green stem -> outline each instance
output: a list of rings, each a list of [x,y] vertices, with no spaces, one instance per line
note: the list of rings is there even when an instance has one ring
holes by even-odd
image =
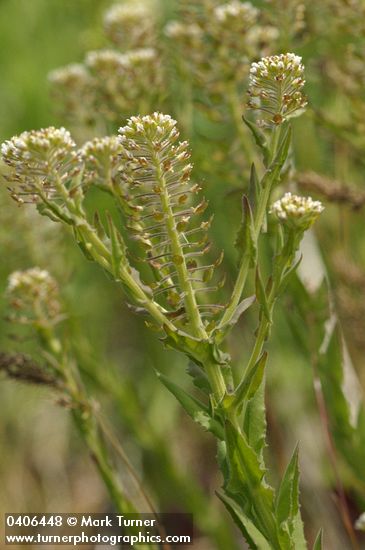
[[[215,398],[217,403],[218,403],[223,399],[227,392],[226,383],[219,364],[212,362],[208,362],[204,364],[204,369],[207,375]]]
[[[195,336],[199,338],[207,339],[207,335],[201,318],[196,300],[194,289],[190,280],[185,258],[178,231],[176,225],[163,171],[158,153],[155,153],[151,147],[156,173],[156,178],[161,190],[161,204],[165,217],[167,233],[170,240],[171,251],[173,256],[173,261],[175,265],[181,289],[184,295],[184,301],[188,317]]]
[[[99,237],[96,231],[87,221],[85,211],[70,198],[67,190],[61,181],[58,179],[57,188],[61,195],[77,229],[91,254],[96,262],[112,274],[112,258],[110,250]],[[120,266],[120,278],[131,292],[137,303],[141,304],[147,310],[160,326],[166,325],[171,330],[175,330],[174,326],[165,315],[163,308],[146,295],[144,291],[134,279],[127,267]]]
[[[250,267],[250,258],[249,254],[244,254],[242,260],[229,304],[219,324],[220,327],[224,325],[230,321],[241,299],[242,294],[245,287]],[[257,246],[264,221],[274,181],[267,181],[265,186],[261,188],[261,190],[256,210],[254,213],[254,234],[255,246]],[[274,159],[278,149],[280,132],[280,128],[274,128],[272,135],[270,152],[270,162]]]

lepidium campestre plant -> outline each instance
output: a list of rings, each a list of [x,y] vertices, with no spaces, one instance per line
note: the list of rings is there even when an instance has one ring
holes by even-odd
[[[295,54],[283,54],[262,59],[251,66],[248,107],[261,114],[257,117],[245,120],[263,157],[262,166],[252,167],[248,195],[243,197],[243,217],[237,240],[240,264],[229,302],[223,306],[210,298],[220,285],[214,272],[223,259],[210,260],[207,233],[212,220],[203,217],[207,201],[197,198],[199,186],[191,180],[193,168],[188,143],[180,140],[176,122],[168,115],[157,113],[134,116],[119,131],[119,138],[113,137],[87,144],[79,152],[66,131],[51,129],[25,133],[4,143],[2,147],[3,159],[10,167],[12,195],[17,198],[30,197],[42,214],[68,225],[85,255],[104,269],[122,286],[135,311],[145,316],[148,323],[159,330],[165,345],[185,354],[189,361],[189,372],[200,394],[185,391],[160,372],[159,378],[194,420],[217,439],[218,463],[224,479],[222,490],[218,494],[239,527],[251,548],[270,549],[306,548],[299,504],[298,453],[296,449],[277,490],[269,485],[264,453],[266,431],[264,393],[267,356],[265,346],[273,325],[274,305],[298,263],[297,252],[303,235],[313,224],[323,208],[320,202],[288,194],[271,205],[272,191],[277,188],[286,169],[291,139],[290,119],[302,111],[307,102],[302,93],[304,66]],[[227,351],[227,336],[238,320],[256,300],[258,307],[258,326],[247,365],[233,377],[231,357]],[[93,184],[111,193],[119,210],[117,217],[98,211],[91,222],[84,198]],[[266,233],[276,240],[271,272],[266,275],[260,253],[260,244]],[[255,282],[255,296],[246,296],[248,282]],[[322,548],[320,535],[314,548]]]

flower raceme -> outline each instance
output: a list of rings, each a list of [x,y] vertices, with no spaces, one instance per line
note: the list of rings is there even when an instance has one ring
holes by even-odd
[[[306,98],[301,91],[305,83],[304,77],[304,66],[300,57],[292,53],[286,53],[262,58],[259,62],[251,64],[249,80],[249,87],[248,91],[249,99],[247,104],[248,108],[262,112],[265,118],[259,122],[264,126],[276,126],[281,124],[287,119],[300,114],[307,104]]]
[[[121,176],[126,186],[125,203],[129,220],[128,227],[136,241],[140,243],[147,253],[147,260],[154,274],[154,281],[151,286],[155,297],[164,300],[178,312],[191,311],[198,308],[195,295],[207,287],[195,288],[199,283],[206,284],[212,276],[212,272],[219,262],[207,265],[199,265],[197,260],[208,250],[205,234],[211,222],[194,223],[196,216],[203,213],[208,203],[204,200],[194,207],[188,200],[200,190],[199,186],[190,182],[192,165],[189,161],[190,153],[187,141],[179,142],[179,133],[176,126],[177,122],[168,115],[156,113],[151,115],[131,117],[127,125],[119,130],[122,144],[125,150],[126,164]],[[205,312],[209,314],[209,307],[205,307]]]

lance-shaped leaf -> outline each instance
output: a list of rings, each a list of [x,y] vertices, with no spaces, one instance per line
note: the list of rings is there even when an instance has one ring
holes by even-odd
[[[257,206],[258,200],[259,199],[260,187],[260,182],[259,182],[257,173],[254,163],[253,165],[252,163],[250,172],[249,191],[248,193],[251,206],[254,211]]]
[[[271,309],[268,300],[267,292],[261,278],[259,267],[256,267],[256,276],[255,281],[256,293],[257,299],[268,322],[271,324],[272,318]]]
[[[262,533],[257,529],[253,523],[244,513],[241,507],[237,503],[222,492],[217,492],[217,497],[221,500],[232,516],[236,524],[243,534],[247,542],[252,550],[271,550],[272,547]]]
[[[281,129],[282,138],[281,138],[277,152],[272,162],[266,171],[264,176],[261,181],[261,187],[265,189],[268,185],[271,189],[272,183],[278,183],[279,181],[281,171],[287,158],[291,142],[291,125]]]
[[[234,408],[238,408],[243,406],[245,401],[249,400],[255,395],[259,388],[262,382],[264,374],[267,361],[267,352],[264,352],[259,359],[253,368],[248,372],[244,376],[242,380],[236,390],[233,405]]]
[[[126,247],[122,237],[120,233],[115,226],[114,222],[109,214],[107,214],[108,225],[109,231],[109,237],[111,245],[111,263],[112,273],[115,279],[119,281],[120,275],[120,271],[122,266],[126,261]]]
[[[279,523],[291,522],[298,512],[299,508],[299,478],[298,455],[298,445],[294,451],[291,459],[288,465],[280,485],[276,500],[276,515]]]
[[[167,377],[158,371],[157,376],[164,385],[175,397],[180,403],[184,409],[193,420],[205,429],[215,435],[218,439],[223,440],[224,438],[224,432],[221,424],[210,416],[209,409],[206,405],[196,398],[187,393],[185,390],[176,384]]]
[[[323,533],[322,529],[321,529],[318,534],[314,544],[313,546],[313,550],[322,550],[323,546],[322,547],[323,539]]]
[[[242,506],[250,510],[249,516],[256,526],[272,543],[277,540],[277,531],[274,513],[274,493],[272,488],[266,483],[265,478],[266,471],[258,455],[248,443],[244,434],[240,432],[227,420],[225,428],[227,451],[227,458],[229,470],[229,478],[225,484],[224,488],[227,494]]]
[[[264,165],[268,167],[270,156],[270,152],[268,146],[266,137],[263,131],[261,131],[255,123],[250,121],[250,120],[243,116],[242,118],[244,122],[251,132],[256,143],[260,149],[263,155]]]
[[[263,450],[266,444],[266,431],[267,425],[266,420],[265,397],[265,379],[263,376],[261,383],[256,392],[251,398],[246,405],[244,412],[243,429],[249,444],[254,449],[263,465]],[[262,358],[263,362],[266,359]]]
[[[236,240],[235,245],[239,253],[239,262],[241,262],[243,256],[248,256],[250,259],[250,265],[254,266],[256,262],[257,252],[256,242],[255,237],[254,224],[252,212],[248,198],[245,194],[242,199],[242,220]]]
[[[247,311],[256,300],[256,296],[253,295],[246,298],[239,303],[235,310],[233,315],[227,322],[222,324],[217,330],[213,332],[218,343],[222,341],[231,328],[235,326],[245,311]]]
[[[306,543],[303,528],[303,524],[300,516],[299,493],[299,477],[298,454],[298,446],[297,446],[288,465],[282,480],[277,494],[275,506],[276,510],[276,518],[285,538],[289,535],[289,540],[293,541],[295,549],[306,549]]]

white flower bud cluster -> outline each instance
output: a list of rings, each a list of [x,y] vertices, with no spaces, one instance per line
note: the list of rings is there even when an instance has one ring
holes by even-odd
[[[217,21],[228,25],[232,23],[235,24],[237,20],[244,22],[247,27],[253,25],[256,21],[259,13],[258,9],[253,6],[250,2],[241,2],[238,0],[232,0],[232,1],[222,5],[217,6],[214,10],[214,15]]]
[[[130,117],[126,126],[119,129],[121,143],[125,149],[125,156],[127,160],[123,174],[123,178],[127,181],[138,183],[137,173],[141,176],[143,181],[148,177],[152,182],[155,178],[154,173],[157,156],[162,165],[164,171],[173,180],[178,179],[181,184],[189,181],[192,168],[192,164],[188,162],[190,155],[187,142],[176,143],[179,137],[179,132],[176,127],[177,122],[169,115],[156,112],[151,115]],[[162,190],[155,188],[154,192],[158,193]]]
[[[120,140],[117,136],[107,136],[102,138],[94,138],[93,140],[86,142],[79,152],[80,161],[84,164],[83,176],[85,183],[91,183],[103,186],[108,185],[109,181],[113,176],[120,165],[121,154],[123,150]]]
[[[151,115],[139,116],[134,116],[129,119],[127,125],[118,129],[121,136],[121,142],[124,144],[127,140],[131,146],[131,140],[135,142],[141,139],[143,140],[148,139],[156,148],[156,150],[160,150],[169,142],[176,141],[179,135],[179,133],[176,127],[177,123],[171,116],[156,112]]]
[[[21,195],[33,195],[31,200],[35,200],[40,191],[48,195],[54,191],[54,183],[56,178],[63,180],[69,179],[78,167],[76,151],[76,145],[68,131],[64,128],[49,127],[44,129],[27,131],[4,142],[1,147],[2,160],[10,167],[10,172],[7,176],[12,188],[13,197],[20,202],[24,202]]]
[[[7,295],[13,308],[14,313],[11,318],[21,323],[27,324],[35,320],[46,322],[56,322],[61,310],[58,285],[54,278],[49,273],[49,272],[38,267],[34,267],[27,270],[14,272],[8,277]]]
[[[59,110],[61,116],[68,119],[73,123],[80,121],[84,123],[92,122],[94,118],[94,106],[93,79],[86,67],[82,64],[71,64],[64,67],[61,67],[50,72],[48,76],[48,80],[50,85],[50,92],[52,97],[55,101],[57,110]]]
[[[249,96],[248,107],[263,112],[269,120],[263,121],[269,124],[278,125],[282,123],[288,118],[300,114],[307,104],[306,98],[301,91],[305,83],[304,77],[304,66],[301,58],[293,53],[286,53],[262,58],[259,62],[251,64],[249,82],[249,88],[248,92]]]
[[[114,71],[119,71],[124,69],[125,65],[125,59],[124,55],[114,50],[110,49],[102,49],[88,52],[86,58],[85,63],[93,72],[97,73],[102,76],[104,74],[110,74]]]
[[[180,21],[172,20],[166,26],[164,30],[165,34],[167,37],[181,41],[186,40],[194,40],[201,37],[203,33],[202,29],[196,23],[186,24]]]
[[[114,50],[107,49],[92,51],[87,54],[86,60],[86,64],[91,70],[99,75],[111,76],[114,72],[119,73],[132,68],[143,63],[149,63],[158,57],[157,52],[154,48],[141,48],[139,49],[131,50],[125,53],[120,53]]]
[[[85,84],[89,83],[90,76],[84,65],[77,63],[73,63],[59,68],[52,71],[48,74],[48,79],[51,84],[55,86],[60,86],[63,88],[76,88],[80,89]]]
[[[324,207],[320,201],[316,201],[309,197],[293,195],[288,191],[281,199],[273,203],[270,212],[274,214],[283,223],[295,228],[305,230],[311,226],[324,209]]]
[[[113,5],[106,13],[104,19],[104,29],[107,36],[112,42],[123,49],[136,48],[153,43],[154,27],[154,20],[150,8],[144,3],[128,2],[126,3]]]
[[[163,82],[162,72],[158,52],[153,48],[141,48],[122,53],[109,49],[89,52],[86,59],[86,63],[89,68],[94,79],[94,89],[96,100],[96,110],[111,119],[120,119],[121,114],[129,114],[132,105],[137,106],[140,100],[146,106],[146,100],[153,102],[161,91]]]
[[[123,54],[124,62],[126,67],[131,68],[137,65],[154,62],[158,57],[157,51],[153,48],[141,48],[139,49],[131,50]]]

